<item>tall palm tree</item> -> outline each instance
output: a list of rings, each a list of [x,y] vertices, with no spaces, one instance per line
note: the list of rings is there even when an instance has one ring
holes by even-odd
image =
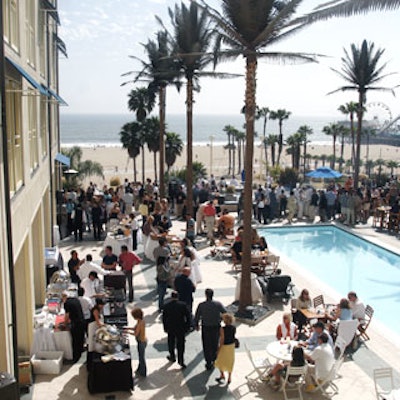
[[[146,118],[149,113],[153,110],[155,103],[155,96],[153,91],[145,87],[140,88],[132,89],[128,96],[128,109],[136,114],[136,118],[138,122],[143,122]]]
[[[266,176],[268,173],[268,156],[266,140],[266,131],[267,121],[271,111],[268,107],[262,107],[257,109],[256,119],[264,118],[263,119],[263,134],[261,143],[264,149],[264,153],[266,169]]]
[[[387,64],[378,65],[384,52],[383,48],[375,50],[375,45],[364,40],[359,47],[352,43],[349,52],[344,49],[345,55],[342,59],[342,66],[341,71],[333,70],[338,74],[349,84],[332,92],[353,90],[358,92],[357,126],[356,139],[356,150],[354,167],[354,187],[358,187],[360,167],[360,154],[361,142],[362,122],[366,100],[366,95],[368,90],[390,91],[394,94],[393,89],[376,86],[375,85],[390,74],[382,74]]]
[[[301,125],[303,126],[300,126],[297,132],[301,137],[302,142],[303,146],[303,172],[305,175],[306,167],[306,162],[307,156],[306,158],[307,152],[307,144],[309,143],[308,136],[312,134],[313,134],[313,130],[310,126],[306,125]]]
[[[367,160],[365,164],[365,170],[366,174],[370,179],[371,175],[371,171],[374,167],[375,166],[375,162],[372,160]]]
[[[346,138],[350,135],[350,130],[346,127],[342,125],[340,125],[340,129],[339,133],[340,137],[340,148],[339,167],[339,171],[342,172],[342,166],[344,162],[344,147]]]
[[[183,2],[179,5],[176,4],[174,9],[169,8],[169,14],[171,21],[173,31],[170,37],[173,48],[172,55],[178,64],[179,68],[186,80],[186,103],[187,157],[187,175],[186,179],[187,191],[186,203],[188,213],[193,215],[193,108],[193,91],[195,87],[199,90],[198,81],[200,77],[214,77],[225,78],[237,76],[233,74],[218,73],[211,71],[204,71],[204,69],[214,61],[214,55],[209,51],[214,42],[215,29],[213,29],[207,12],[199,7],[197,3],[191,2],[188,8]],[[158,18],[159,22],[163,25],[162,20]]]
[[[147,44],[142,44],[147,55],[148,60],[145,61],[134,56],[131,57],[141,62],[142,67],[141,71],[130,71],[122,75],[125,76],[135,74],[135,79],[131,82],[135,83],[139,81],[149,82],[148,89],[151,91],[158,91],[160,128],[159,137],[159,159],[159,178],[160,198],[165,197],[164,167],[165,165],[165,124],[166,102],[166,89],[168,85],[174,84],[180,90],[180,85],[178,65],[175,59],[171,58],[171,46],[168,38],[168,34],[165,30],[157,31],[156,40],[148,40]],[[125,81],[122,85],[129,83]]]
[[[327,159],[327,155],[325,154],[321,154],[319,157],[322,162],[322,166],[324,167]]]
[[[276,111],[271,111],[270,114],[270,119],[274,120],[278,120],[279,128],[278,149],[278,154],[277,161],[278,165],[280,163],[280,159],[283,147],[283,133],[282,131],[283,121],[289,118],[291,114],[292,113],[284,109],[279,109]]]
[[[238,156],[238,168],[237,173],[240,174],[242,170],[242,151],[243,145],[245,138],[245,132],[239,130],[235,130],[235,138],[237,142]]]
[[[167,132],[166,135],[165,146],[165,150],[167,169],[167,173],[169,174],[170,169],[176,161],[177,157],[181,155],[183,148],[183,142],[181,138],[177,133],[171,132]]]
[[[382,181],[381,180],[382,168],[386,163],[384,159],[380,158],[376,160],[375,159],[374,165],[378,167],[378,182]],[[380,184],[379,182],[378,184]]]
[[[389,160],[385,162],[386,167],[390,169],[390,175],[392,176],[394,172],[394,168],[395,169],[399,168],[400,165],[399,162],[393,160]]]
[[[340,105],[338,109],[341,112],[346,115],[349,115],[350,120],[351,142],[351,158],[354,162],[355,156],[355,134],[354,117],[357,113],[358,105],[356,102],[351,101],[343,105]]]
[[[244,224],[242,266],[242,275],[240,295],[240,311],[252,303],[250,279],[251,251],[252,189],[254,143],[254,122],[256,114],[256,75],[258,58],[265,57],[273,60],[288,61],[315,61],[315,57],[309,54],[277,52],[264,52],[263,48],[276,44],[281,40],[297,32],[304,25],[295,23],[291,20],[302,0],[277,1],[273,0],[261,0],[255,1],[221,0],[222,14],[209,6],[204,0],[200,0],[203,8],[207,10],[215,22],[218,30],[217,43],[226,47],[217,49],[217,61],[221,59],[234,59],[241,55],[245,58],[246,66],[245,110],[246,134],[244,205],[243,226]]]
[[[322,130],[326,135],[331,136],[332,136],[332,142],[333,140],[332,147],[332,152],[333,158],[331,158],[331,162],[330,166],[333,170],[335,168],[336,158],[336,140],[340,133],[340,126],[342,125],[335,123],[331,123],[331,124],[324,126]]]
[[[142,127],[140,123],[136,122],[130,122],[132,123],[127,123],[122,126],[120,133],[120,140],[124,148],[128,150],[129,157],[133,159],[133,163],[134,181],[137,182],[137,178],[136,157],[140,154],[141,144],[141,133]]]
[[[157,168],[157,154],[160,150],[160,139],[159,135],[160,129],[160,120],[156,117],[151,117],[146,119],[144,125],[145,131],[144,138],[150,152],[153,152],[154,162],[155,179],[158,183]]]
[[[223,129],[223,130],[227,135],[228,139],[228,143],[223,147],[228,150],[228,175],[231,175],[232,163],[232,151],[234,146],[232,145],[234,138],[234,132],[235,128],[231,125],[225,125]]]
[[[270,147],[271,155],[271,160],[272,166],[275,166],[276,162],[276,144],[278,144],[278,140],[279,140],[277,135],[273,135],[271,134],[267,136],[266,141],[267,145],[271,146]]]

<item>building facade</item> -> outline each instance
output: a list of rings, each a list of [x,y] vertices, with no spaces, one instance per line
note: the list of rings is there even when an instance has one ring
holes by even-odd
[[[56,0],[2,0],[2,29],[3,33],[1,65],[2,95],[2,129],[3,147],[0,157],[1,168],[0,177],[0,282],[0,349],[7,349],[0,352],[0,371],[7,371],[15,374],[16,356],[29,354],[33,336],[33,317],[36,306],[44,304],[46,283],[44,249],[53,245],[53,226],[55,222],[55,198],[59,170],[56,159],[60,148],[59,131],[59,105],[64,102],[58,95],[58,60],[61,52],[65,54],[65,46],[57,34],[59,23]]]

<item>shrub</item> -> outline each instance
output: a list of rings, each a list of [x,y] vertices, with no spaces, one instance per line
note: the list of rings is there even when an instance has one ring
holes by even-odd
[[[110,178],[110,186],[115,187],[117,187],[121,185],[121,180],[119,176],[114,176]]]

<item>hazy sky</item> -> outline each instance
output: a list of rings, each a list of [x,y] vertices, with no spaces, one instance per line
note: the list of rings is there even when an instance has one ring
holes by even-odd
[[[122,73],[140,68],[139,63],[128,56],[133,55],[146,59],[141,43],[146,43],[160,28],[154,17],[158,14],[169,28],[168,7],[174,7],[175,1],[170,0],[59,0],[61,23],[59,35],[66,42],[69,58],[60,58],[60,94],[70,105],[62,109],[62,113],[127,113],[127,94],[134,85],[120,86],[128,78],[120,77]],[[327,93],[346,83],[329,68],[340,69],[344,46],[348,50],[351,43],[360,44],[364,38],[385,50],[382,60],[388,63],[386,71],[400,73],[400,10],[381,13],[374,12],[364,16],[335,19],[314,24],[277,46],[275,50],[315,53],[330,56],[319,60],[320,64],[288,65],[275,65],[259,60],[257,87],[257,104],[272,109],[285,108],[295,115],[312,116],[338,116],[337,107],[348,101],[357,101],[356,93],[340,93],[327,96]],[[201,79],[201,93],[195,93],[194,112],[200,114],[237,114],[243,105],[245,81],[243,76],[232,80]],[[396,97],[384,92],[368,92],[368,103],[381,102],[389,106],[394,117],[400,114],[400,87]],[[185,112],[185,90],[178,94],[174,88],[169,88],[167,96],[167,113],[180,114]],[[233,63],[225,63],[218,66],[218,71],[245,73],[245,66],[243,58],[239,58]],[[382,86],[393,87],[400,83],[400,75],[396,74],[382,81]],[[323,1],[305,0],[298,12],[307,12]],[[219,0],[210,0],[209,4],[218,7]],[[378,113],[380,107],[374,107],[373,112]],[[383,110],[381,118],[387,118]]]

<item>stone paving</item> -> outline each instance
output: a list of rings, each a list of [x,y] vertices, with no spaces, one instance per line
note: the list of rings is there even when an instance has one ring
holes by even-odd
[[[283,399],[283,393],[274,391],[266,384],[255,379],[246,380],[245,376],[253,369],[244,349],[245,343],[256,357],[267,357],[266,345],[274,339],[276,327],[281,320],[283,311],[290,308],[276,300],[271,305],[273,313],[254,327],[237,323],[237,334],[242,346],[236,350],[236,358],[232,381],[229,386],[217,384],[218,371],[205,371],[201,342],[201,333],[195,331],[187,336],[185,358],[187,369],[181,371],[178,365],[169,363],[167,359],[167,342],[157,310],[155,272],[153,263],[144,261],[134,272],[135,302],[127,307],[141,306],[145,313],[148,341],[146,352],[148,378],[135,380],[135,388],[132,393],[116,392],[109,394],[90,395],[87,390],[86,383],[85,353],[76,365],[64,365],[60,376],[37,375],[29,394],[24,395],[23,399],[43,400],[96,399],[223,399]],[[400,388],[400,341],[394,337],[389,337],[372,322],[369,332],[371,340],[360,346],[352,355],[347,357],[340,371],[341,377],[335,381],[340,393],[333,398],[341,400],[354,399],[371,400],[376,399],[372,375],[374,367],[392,366],[395,371],[395,385]],[[215,298],[226,305],[233,302],[236,283],[236,274],[227,261],[216,261],[209,256],[209,247],[200,251],[203,282],[196,288],[194,309],[203,300],[205,288],[212,287],[215,292]],[[310,276],[304,276],[295,267],[288,264],[282,255],[280,266],[285,274],[291,275],[294,282],[296,295],[302,288],[307,287],[313,297],[323,292],[326,302],[336,303],[343,294],[334,293],[327,285]],[[69,258],[69,252],[75,248],[81,257],[91,252],[95,261],[100,261],[101,242],[91,242],[88,237],[82,242],[76,243],[68,239],[59,244],[66,262]],[[357,231],[377,242],[394,249],[398,249],[398,239],[377,233],[371,228],[361,227]],[[304,400],[322,399],[322,395],[303,393]],[[182,234],[183,223],[174,220],[174,232]],[[134,371],[137,363],[136,347],[132,344],[131,349]]]

